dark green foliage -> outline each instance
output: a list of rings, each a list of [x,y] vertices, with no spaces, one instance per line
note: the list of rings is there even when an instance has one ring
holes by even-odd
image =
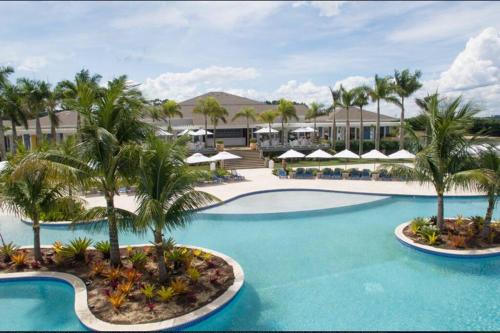
[[[81,215],[84,210],[84,207],[82,203],[70,197],[65,197],[59,199],[45,211],[40,214],[41,221],[71,221],[78,217],[77,216]]]
[[[63,257],[68,259],[72,259],[76,261],[85,261],[85,255],[86,251],[93,241],[87,237],[81,238],[80,237],[73,240],[67,245],[63,246],[61,253]]]
[[[95,244],[95,246],[96,250],[100,252],[103,256],[104,259],[109,259],[110,255],[110,245],[109,241],[100,241]]]

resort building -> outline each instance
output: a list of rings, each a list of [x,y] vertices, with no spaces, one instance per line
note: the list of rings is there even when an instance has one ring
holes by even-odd
[[[223,92],[210,92],[205,94],[180,102],[183,118],[174,118],[171,122],[171,131],[178,135],[181,131],[203,129],[205,123],[203,115],[192,113],[198,101],[210,96],[215,98],[228,112],[227,123],[219,122],[216,133],[216,140],[224,140],[224,145],[230,147],[247,146],[247,125],[245,117],[233,120],[234,115],[243,108],[248,107],[254,108],[257,113],[273,109],[277,109],[278,105],[251,99]],[[363,129],[360,131],[360,109],[352,106],[349,110],[350,133],[352,139],[357,140],[362,134],[365,140],[374,140],[376,120],[376,113],[371,111],[363,110]],[[302,145],[307,145],[307,138],[311,137],[310,133],[297,133],[293,130],[305,127],[313,127],[313,119],[306,119],[307,106],[303,104],[295,104],[298,119],[285,124],[285,131],[286,145],[295,142],[300,137]],[[77,115],[72,111],[63,111],[58,113],[60,121],[56,130],[58,142],[66,137],[76,133]],[[331,141],[333,113],[316,118],[316,125],[319,137]],[[28,127],[18,126],[17,133],[27,147],[32,146],[36,141],[35,119],[28,121]],[[343,108],[336,108],[335,115],[338,140],[343,140],[345,136],[347,113]],[[380,114],[381,137],[386,137],[389,133],[390,127],[399,127],[399,119]],[[271,146],[280,146],[279,133],[269,140],[267,133],[253,136],[259,139],[259,144],[270,147]],[[48,115],[40,118],[42,133],[50,139],[50,123]],[[250,129],[252,133],[261,128],[269,126],[263,122],[250,120]],[[164,130],[168,130],[168,125],[164,121],[145,120]],[[281,131],[281,120],[278,116],[272,126],[276,131]],[[213,148],[213,136],[207,136],[207,145]],[[10,145],[10,129],[6,133],[6,141],[7,149]],[[208,130],[213,132],[213,126],[209,119],[208,124]],[[193,141],[202,141],[204,137],[200,136],[197,138],[193,136]],[[199,145],[190,147],[194,151]]]

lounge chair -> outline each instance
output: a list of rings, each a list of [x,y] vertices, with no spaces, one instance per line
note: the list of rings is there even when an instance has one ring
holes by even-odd
[[[314,173],[314,169],[308,168],[305,170],[304,177],[304,178],[311,179],[309,178],[313,178],[315,177]]]
[[[281,179],[287,178],[287,172],[283,169],[279,169],[278,172],[278,177]]]
[[[379,175],[379,180],[386,181],[391,181],[392,179],[391,175],[389,173],[386,169],[381,169]]]
[[[238,170],[231,170],[231,176],[232,180],[239,181],[245,180],[245,177],[241,175],[236,171]]]
[[[325,179],[331,179],[333,175],[333,170],[330,168],[324,168],[321,173],[320,178]]]
[[[361,178],[361,171],[360,171],[357,169],[351,169],[350,172],[349,179],[354,180],[360,180]]]
[[[369,169],[363,169],[361,175],[361,179],[364,180],[371,180],[371,174]]]

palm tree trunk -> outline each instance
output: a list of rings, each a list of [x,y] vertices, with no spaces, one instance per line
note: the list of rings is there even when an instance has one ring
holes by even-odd
[[[56,129],[55,125],[53,121],[51,121],[51,143],[54,147],[57,143],[57,136]]]
[[[0,160],[4,160],[6,159],[6,155],[5,138],[4,127],[3,123],[3,119],[4,118],[0,117]]]
[[[109,194],[106,195],[107,211],[108,227],[110,246],[110,262],[113,267],[117,267],[121,265],[121,261],[119,247],[118,232],[116,216],[114,210],[114,196]]]
[[[78,142],[82,141],[80,139],[81,121],[81,116],[80,112],[76,111],[77,113],[77,122],[76,126],[77,136],[77,140]]]
[[[156,253],[158,269],[159,269],[159,283],[164,284],[168,282],[168,277],[163,247],[163,240],[162,233],[161,229],[157,228],[155,228],[154,233],[154,238]]]
[[[284,140],[284,121],[282,117],[281,125],[282,123],[282,128],[281,139],[281,143],[283,146]]]
[[[495,192],[494,190],[488,192],[488,205],[483,225],[482,233],[481,234],[484,239],[487,239],[489,235],[490,231],[490,227],[493,213],[496,200]]]
[[[363,109],[364,108],[360,107],[360,123],[359,142],[359,155],[361,156],[363,153],[363,141],[364,133],[363,114]]]
[[[32,226],[34,234],[34,257],[36,261],[43,261],[42,253],[41,252],[40,235],[40,231],[39,218],[37,214],[36,213],[34,217],[33,215],[33,226]]]
[[[16,121],[14,117],[11,117],[11,125],[12,129],[11,138],[11,153],[15,154],[17,151],[17,134]]]
[[[204,147],[207,148],[207,131],[208,123],[207,116],[205,113],[204,117],[205,127],[205,133],[204,137],[205,141],[204,143]]]
[[[213,144],[214,150],[216,147],[216,123],[214,122],[213,124],[214,128],[213,137],[213,142],[214,140]]]
[[[41,145],[43,139],[42,135],[42,131],[41,126],[39,115],[37,113],[36,120],[36,145],[39,146]]]
[[[405,115],[404,104],[404,97],[401,97],[401,110],[400,129],[400,139],[399,148],[400,150],[404,149],[404,119]]]
[[[249,126],[249,119],[248,117],[246,118],[247,122],[246,120],[247,130],[247,137],[246,146],[249,146],[250,137]]]
[[[437,225],[440,231],[441,230],[442,231],[444,227],[444,195],[441,191],[437,193],[437,201],[438,205],[437,210]]]
[[[375,148],[376,150],[380,150],[380,99],[377,99],[377,116],[376,120],[375,139]]]
[[[335,110],[335,106],[333,109],[332,132],[332,148],[336,149],[335,148],[337,137],[337,129],[336,125]]]
[[[350,150],[350,128],[349,111],[349,107],[347,107],[346,118],[345,144],[345,149]]]
[[[313,132],[314,140],[313,140],[316,144],[317,142],[317,136],[316,131],[317,125],[316,116],[314,119],[314,134]]]

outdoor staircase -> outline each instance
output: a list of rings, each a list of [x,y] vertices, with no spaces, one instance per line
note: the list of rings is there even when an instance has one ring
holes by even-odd
[[[260,168],[264,168],[264,160],[260,158],[260,154],[257,150],[253,150],[241,148],[226,148],[226,150],[231,153],[243,157],[240,159],[230,160],[224,161],[224,165],[226,169],[230,170],[231,169],[247,169]]]

